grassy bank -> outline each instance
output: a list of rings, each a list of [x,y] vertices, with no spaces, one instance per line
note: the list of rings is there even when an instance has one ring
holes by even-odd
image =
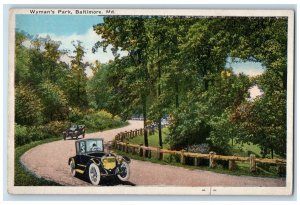
[[[278,174],[273,171],[269,171],[260,167],[257,167],[257,171],[255,172],[249,172],[249,164],[245,163],[237,163],[237,168],[234,170],[229,170],[221,165],[222,164],[218,164],[215,168],[209,168],[208,165],[193,166],[191,165],[182,165],[179,161],[179,157],[177,158],[173,156],[172,158],[169,154],[164,154],[163,160],[158,160],[154,157],[156,157],[156,152],[152,153],[153,158],[144,158],[137,155],[134,155],[130,153],[126,153],[118,150],[113,150],[117,153],[121,155],[124,155],[132,159],[150,162],[165,165],[170,165],[174,166],[183,167],[192,170],[199,170],[210,171],[218,173],[225,174],[240,176],[247,176],[266,177],[279,178]]]
[[[269,177],[279,177],[275,166],[269,165],[257,164],[257,173],[249,173],[249,163],[237,162],[236,165],[236,170],[229,171],[226,162],[221,162],[223,161],[218,162],[217,167],[212,169],[208,167],[208,160],[202,163],[206,165],[195,166],[183,165],[179,163],[179,157],[173,156],[173,157],[168,154],[164,154],[163,160],[159,160],[155,159],[156,153],[153,153],[154,158],[152,159],[139,157],[139,156],[128,153],[122,153],[121,151],[117,151],[118,153],[127,155],[134,159],[153,162],[153,163],[166,164],[194,169],[206,170],[215,172],[220,173],[236,175],[258,176]],[[260,153],[261,152],[260,148],[256,145],[250,144],[241,144],[234,141],[230,141],[228,145],[231,147],[231,152],[236,154],[239,156],[249,156],[250,154],[254,154],[258,157],[262,157]],[[157,129],[154,134],[148,136],[149,146],[155,147],[159,146],[158,135]],[[166,138],[169,132],[168,128],[162,128],[163,148],[168,150],[170,146],[166,142]],[[144,136],[138,136],[128,140],[129,143],[134,144],[144,144]],[[191,165],[193,164],[192,160],[187,160]]]
[[[228,144],[231,150],[231,152],[239,156],[248,156],[251,154],[255,154],[257,158],[258,157],[262,157],[261,153],[261,149],[258,146],[251,143],[243,143],[245,144],[237,143],[234,139],[233,144],[231,140]],[[150,135],[148,136],[148,140],[149,146],[157,147],[159,144],[158,131],[156,130],[154,134],[155,135]],[[166,141],[167,136],[169,133],[169,129],[167,128],[163,128],[162,130],[163,148],[168,149],[170,148],[170,146]],[[136,137],[128,140],[129,143],[134,144],[144,144],[144,136],[138,136]],[[281,157],[275,154],[276,159]],[[268,154],[267,157],[271,157]]]
[[[15,178],[14,180],[15,186],[60,186],[60,185],[54,182],[46,180],[42,178],[39,178],[30,172],[21,164],[20,159],[20,158],[24,153],[32,148],[42,144],[52,142],[57,140],[61,140],[60,136],[55,138],[52,138],[38,141],[32,142],[28,144],[21,146],[15,148]]]
[[[159,142],[158,131],[156,130],[154,134],[155,135],[150,135],[148,136],[148,140],[149,146],[153,146],[155,147],[159,146]],[[162,134],[163,148],[167,149],[169,148],[169,144],[166,143],[166,138],[169,133],[169,129],[167,128],[163,128],[162,130]],[[134,144],[144,144],[144,136],[138,136],[128,140],[129,143]]]

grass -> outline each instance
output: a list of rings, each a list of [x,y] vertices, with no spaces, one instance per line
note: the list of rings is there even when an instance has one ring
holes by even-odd
[[[116,150],[114,150],[117,154],[124,155],[132,159],[154,163],[160,164],[163,165],[170,165],[179,167],[183,167],[192,170],[199,170],[210,171],[218,173],[231,175],[242,176],[266,177],[279,178],[279,176],[275,173],[262,168],[258,167],[256,172],[250,172],[249,169],[249,164],[240,162],[237,162],[237,168],[234,170],[228,170],[228,168],[224,167],[220,164],[216,164],[218,165],[214,168],[211,168],[207,165],[191,166],[193,165],[184,165],[179,162],[179,158],[173,157],[175,156],[171,157],[168,153],[164,155],[163,160],[160,160],[156,159],[156,152],[152,153],[153,158],[144,158],[137,155],[133,155],[132,153],[127,153],[122,151]]]
[[[60,184],[41,178],[38,177],[26,170],[26,168],[22,165],[20,161],[20,157],[27,151],[32,148],[42,144],[59,140],[63,139],[61,137],[57,137],[55,138],[51,138],[43,140],[32,142],[28,144],[21,146],[15,148],[15,173],[14,182],[15,186],[60,186]]]
[[[242,143],[244,144],[238,143],[234,140],[233,141],[233,147],[231,141],[229,144],[232,148],[232,152],[235,153],[240,156],[249,156],[251,154],[255,154],[257,158],[258,157],[262,157],[261,154],[261,150],[258,146],[251,143]]]
[[[165,154],[162,160],[153,159],[145,158],[116,150],[117,153],[128,155],[130,158],[145,161],[149,161],[154,163],[174,165],[175,166],[185,167],[189,169],[197,169],[211,171],[219,173],[235,175],[257,176],[270,177],[279,177],[276,171],[275,166],[269,165],[262,165],[258,164],[256,173],[249,172],[249,164],[242,162],[236,162],[236,170],[230,170],[226,167],[224,167],[219,163],[216,168],[209,168],[208,165],[202,166],[195,166],[183,165],[179,162],[179,158],[176,160],[169,155],[170,154]],[[233,140],[233,147],[231,140],[228,145],[232,147],[232,152],[240,156],[249,156],[250,154],[254,154],[258,157],[262,157],[261,154],[261,150],[258,146],[251,143],[247,144],[248,143],[240,144]],[[148,138],[149,146],[155,147],[159,146],[158,137],[158,132],[157,129],[153,135],[149,135]],[[169,133],[168,128],[163,128],[162,131],[163,145],[165,149],[169,149],[171,147],[166,142],[166,138]],[[128,140],[129,143],[134,144],[144,144],[144,140],[143,136],[138,136]],[[153,156],[156,156],[156,153],[153,153]],[[279,156],[274,155],[278,158]]]
[[[159,146],[159,142],[158,131],[156,130],[154,134],[155,135],[149,135],[148,138],[148,142],[149,146],[151,146],[155,147]],[[163,128],[162,131],[162,135],[163,147],[164,149],[168,149],[170,148],[169,144],[165,143],[167,135],[169,134],[169,129],[167,128]],[[129,143],[134,144],[144,144],[144,137],[142,136],[138,136],[128,140]]]
[[[230,141],[227,145],[231,147],[232,153],[238,154],[236,155],[240,156],[244,156],[246,157],[251,154],[255,154],[256,156],[261,158],[262,156],[260,147],[251,143],[237,143],[236,140],[233,140],[233,146],[231,139]],[[154,134],[155,135],[150,135],[148,136],[148,140],[149,146],[151,146],[155,147],[159,146],[158,134],[158,130],[156,130]],[[163,147],[165,149],[169,149],[170,145],[166,142],[167,135],[169,134],[169,130],[167,127],[162,129],[162,133]],[[138,136],[128,140],[129,143],[134,144],[144,144],[144,136]],[[274,154],[274,157],[278,158],[282,158],[278,155]],[[268,155],[265,157],[272,158],[270,157],[272,156]]]

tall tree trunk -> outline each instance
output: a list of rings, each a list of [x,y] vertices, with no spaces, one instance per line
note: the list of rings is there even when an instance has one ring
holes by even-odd
[[[179,89],[178,80],[176,76],[175,87],[175,93],[176,91],[175,98],[175,104],[176,108],[179,108]]]
[[[146,102],[147,104],[147,99],[145,95],[143,94],[142,100],[143,102],[143,111],[144,127],[144,142],[145,146],[148,146],[148,133],[146,128],[147,120],[147,106]]]
[[[81,107],[80,104],[80,78],[78,73],[77,80],[77,106]]]
[[[161,110],[159,110],[158,128],[159,140],[159,144],[161,148],[163,147],[162,138],[162,133],[161,118]],[[158,87],[158,98],[160,97],[161,93],[161,84],[160,80],[161,78],[161,69],[159,61],[158,62],[158,82],[159,80]],[[158,50],[158,56],[160,55],[159,48]]]
[[[271,156],[272,160],[274,156],[274,150],[272,146],[271,148]]]

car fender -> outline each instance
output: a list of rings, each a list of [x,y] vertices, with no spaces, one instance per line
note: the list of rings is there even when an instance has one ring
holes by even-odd
[[[102,165],[101,160],[97,158],[92,158],[92,160],[91,158],[87,164],[86,169],[87,171],[88,169],[90,165],[90,164],[94,163],[95,164],[99,167],[101,175],[102,174],[106,174],[106,172]]]
[[[88,165],[90,165],[92,163],[96,164],[98,166],[102,165],[101,164],[101,163],[100,159],[95,158],[91,158],[93,159],[90,159]]]
[[[122,156],[123,160],[129,164],[131,162],[130,158],[129,158],[126,156]]]

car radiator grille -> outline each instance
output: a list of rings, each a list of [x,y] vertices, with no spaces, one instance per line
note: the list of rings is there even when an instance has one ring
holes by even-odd
[[[110,170],[108,169],[112,169],[116,167],[116,159],[113,157],[109,157],[102,159],[102,163],[104,168]]]

